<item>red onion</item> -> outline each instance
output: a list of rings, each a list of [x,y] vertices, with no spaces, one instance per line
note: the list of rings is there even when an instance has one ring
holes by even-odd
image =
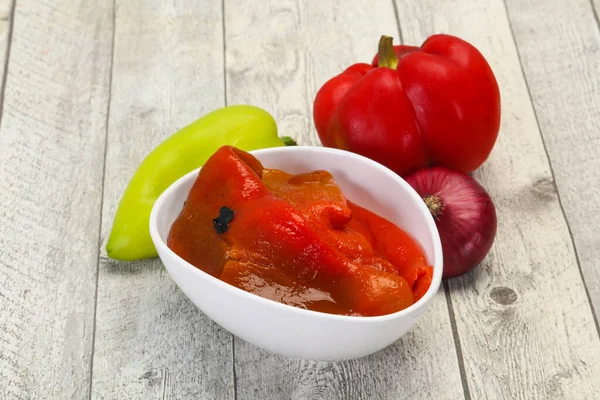
[[[442,167],[434,167],[418,171],[404,179],[417,191],[424,200],[433,216],[437,226],[441,240],[444,261],[443,274],[444,279],[459,276],[475,268],[487,255],[494,241],[497,228],[497,220],[495,208],[491,198],[484,188],[470,176]]]

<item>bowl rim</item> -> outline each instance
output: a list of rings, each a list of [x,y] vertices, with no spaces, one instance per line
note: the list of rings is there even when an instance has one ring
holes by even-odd
[[[425,223],[433,237],[433,267],[434,271],[431,284],[425,294],[416,302],[406,308],[390,314],[375,316],[352,316],[327,313],[305,309],[289,305],[256,295],[229,284],[205,272],[186,261],[168,247],[158,231],[158,216],[167,198],[182,185],[198,174],[202,167],[197,168],[180,177],[161,193],[152,208],[149,222],[150,234],[155,246],[174,257],[183,268],[187,269],[205,279],[211,280],[214,284],[239,295],[260,303],[310,317],[323,318],[329,320],[350,321],[360,323],[366,323],[383,322],[400,318],[424,311],[438,291],[441,284],[443,269],[443,259],[441,241],[434,219],[419,195],[404,179],[382,164],[361,155],[344,150],[317,146],[300,145],[281,147],[267,148],[248,151],[249,154],[257,155],[283,152],[317,152],[337,154],[350,160],[365,162],[381,173],[389,176],[401,186],[415,202],[425,216]],[[171,271],[165,266],[166,271],[171,275]]]

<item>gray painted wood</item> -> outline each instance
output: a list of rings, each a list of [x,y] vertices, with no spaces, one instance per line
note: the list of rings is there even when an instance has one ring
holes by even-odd
[[[98,250],[102,177],[110,64],[112,21],[112,1],[59,0],[51,3],[19,1],[15,10],[14,27],[0,130],[0,323],[0,399],[86,399],[89,395],[94,303]],[[6,44],[6,21],[2,20],[1,43]],[[6,16],[7,7],[3,1],[0,16]]]
[[[270,1],[261,3],[261,7],[241,1],[225,1],[227,97],[228,104],[251,103],[265,108],[276,117],[281,135],[292,135],[302,144],[319,145],[312,119],[312,102],[320,86],[354,62],[370,62],[376,51],[379,38],[382,33],[398,36],[393,4],[385,2],[374,2],[366,13],[363,2],[314,2],[309,6],[305,3],[290,1]],[[441,289],[432,306],[414,329],[394,345],[370,357],[341,363],[322,363],[293,360],[273,355],[239,339],[235,340],[236,373],[238,398],[299,399],[462,399],[463,394],[456,353],[444,293]]]
[[[554,188],[552,175],[520,65],[504,6],[501,0],[450,2],[397,0],[398,14],[406,42],[419,43],[428,35],[435,32],[450,32],[466,39],[480,49],[490,62],[498,79],[503,100],[502,125],[499,140],[488,162],[476,173],[476,177],[489,191],[496,203],[499,221],[498,235],[490,255],[475,272],[450,282],[451,294],[471,398],[538,399],[582,399],[595,398],[600,387],[600,344],[570,238],[568,228]],[[528,22],[527,29],[535,30],[544,25],[539,14]],[[546,101],[559,105],[561,101],[550,95]],[[564,117],[576,118],[573,111]],[[546,86],[555,84],[547,79]],[[545,62],[552,63],[548,54]]]
[[[115,41],[102,226],[102,252],[110,230],[118,202],[131,176],[146,154],[168,136],[209,111],[224,105],[222,28],[221,3],[212,1],[137,0],[118,2],[116,6]],[[234,397],[231,335],[206,318],[179,290],[158,259],[128,263],[111,261],[104,257],[100,263],[92,394],[95,399],[226,399]]]
[[[582,270],[597,315],[600,305],[600,239],[598,235],[600,192],[598,171],[600,170],[600,83],[598,76],[600,69],[600,29],[594,17],[591,2],[587,0],[559,0],[548,4],[540,0],[510,1],[506,3],[536,113],[553,168],[562,203],[570,225]]]
[[[261,105],[276,116],[281,133],[297,137],[300,143],[318,145],[311,118],[312,100],[321,84],[353,62],[370,61],[381,33],[399,36],[392,5],[375,1],[366,9],[363,2],[266,2],[225,1],[225,27],[220,2],[128,1],[97,1],[80,0],[51,2],[17,1],[0,131],[0,399],[60,399],[235,398],[252,398],[464,399],[459,365],[463,365],[469,398],[582,399],[598,397],[600,352],[598,335],[575,255],[576,249],[592,301],[599,307],[599,281],[596,238],[598,191],[599,25],[600,0],[507,1],[508,16],[501,0],[448,2],[396,0],[405,43],[419,44],[430,33],[445,31],[463,36],[482,50],[498,75],[503,97],[503,122],[500,140],[489,161],[476,175],[496,200],[500,222],[498,237],[491,254],[476,272],[450,282],[449,295],[462,357],[458,360],[443,290],[416,328],[391,348],[361,360],[339,363],[320,363],[283,359],[236,339],[234,352],[231,336],[199,313],[170,280],[158,260],[118,264],[101,255],[121,193],[139,162],[162,139],[206,112],[224,104],[223,28],[226,36],[227,102]],[[11,1],[0,0],[0,69],[9,43]],[[110,83],[114,10],[116,19],[113,77]],[[97,313],[94,299],[99,271]],[[103,182],[105,143],[107,165]]]

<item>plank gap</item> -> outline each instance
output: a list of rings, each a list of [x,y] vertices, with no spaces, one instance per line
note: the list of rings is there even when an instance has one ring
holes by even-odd
[[[106,111],[104,151],[103,158],[101,184],[100,205],[99,212],[98,237],[97,243],[98,251],[98,257],[96,265],[95,278],[95,289],[92,322],[91,353],[90,358],[88,399],[92,400],[93,378],[94,360],[96,337],[96,320],[98,300],[99,274],[101,262],[104,257],[101,250],[102,242],[102,223],[103,217],[105,184],[107,155],[110,115],[112,91],[113,66],[114,60],[116,21],[116,0],[112,0],[112,27],[111,50],[110,66],[108,78],[108,87]]]
[[[230,334],[231,338],[232,354],[232,360],[233,382],[233,389],[234,399],[237,400],[238,396],[237,387],[237,375],[236,370],[235,343],[236,339],[234,335]]]
[[[443,288],[445,295],[448,311],[454,342],[457,358],[463,390],[465,400],[471,400],[471,396],[468,382],[460,339],[460,334],[459,336],[452,300],[448,281],[443,281]]]
[[[226,72],[227,58],[226,29],[225,23],[226,25],[225,16],[225,0],[221,0],[222,10],[222,35],[223,49],[223,81],[224,105],[226,106],[228,105],[227,90],[227,70]]]
[[[398,40],[400,44],[404,44],[404,42],[402,28],[399,15],[398,7],[395,0],[391,0],[393,8],[396,21],[398,34],[399,36]]]
[[[596,25],[600,31],[600,18],[594,0],[589,0],[594,18],[596,22]]]
[[[223,98],[225,108],[228,104],[227,87],[227,54],[226,31],[225,6],[225,0],[221,0],[222,12],[221,16],[222,20],[222,32],[223,54]],[[235,343],[236,340],[233,334],[229,333],[231,337],[232,359],[232,367],[233,389],[234,400],[237,400],[238,396],[237,385],[236,360]]]
[[[10,16],[8,20],[9,25],[8,28],[7,40],[5,52],[4,56],[5,58],[2,75],[2,81],[0,91],[0,126],[1,126],[3,114],[4,114],[4,100],[6,83],[8,74],[10,55],[11,46],[13,33],[14,19],[16,4],[16,0],[12,0],[11,5]]]

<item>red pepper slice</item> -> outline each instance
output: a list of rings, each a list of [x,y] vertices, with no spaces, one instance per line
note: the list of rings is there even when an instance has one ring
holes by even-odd
[[[412,288],[415,298],[415,302],[423,296],[429,287],[432,281],[433,269],[428,263],[422,250],[416,241],[405,232],[392,223],[385,219],[355,204],[348,202],[349,206],[353,210],[353,215],[358,224],[363,224],[372,233],[373,241],[377,250],[381,256],[390,261],[397,269],[397,273],[403,277]]]
[[[224,146],[207,161],[190,191],[182,212],[172,226],[167,243],[172,250],[193,265],[218,278],[242,289],[283,303],[319,311],[340,314],[370,316],[388,314],[405,308],[414,303],[413,287],[415,280],[408,283],[392,260],[380,256],[381,252],[373,244],[373,229],[367,224],[352,222],[357,208],[350,206],[329,172],[319,171],[293,176],[282,171],[264,169],[260,162],[250,154],[229,146]],[[227,230],[221,228],[223,207],[231,211],[226,217]],[[382,239],[381,244],[393,241],[391,237]],[[219,221],[219,230],[215,226],[215,220]]]

